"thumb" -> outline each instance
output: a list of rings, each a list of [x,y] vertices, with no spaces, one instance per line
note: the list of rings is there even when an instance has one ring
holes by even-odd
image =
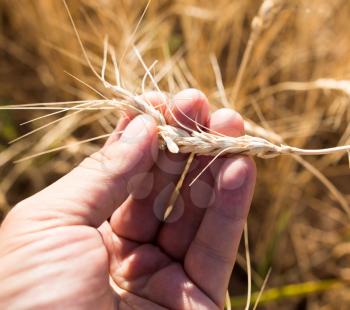
[[[140,115],[135,118],[128,124],[119,140],[106,145],[99,151],[85,159],[82,163],[65,176],[42,191],[20,203],[15,209],[21,209],[20,213],[29,211],[26,217],[30,216],[32,220],[38,220],[49,219],[60,225],[89,225],[97,227],[110,217],[115,209],[129,196],[128,180],[136,175],[142,175],[150,169],[156,159],[158,151],[157,128],[155,121],[150,116]]]

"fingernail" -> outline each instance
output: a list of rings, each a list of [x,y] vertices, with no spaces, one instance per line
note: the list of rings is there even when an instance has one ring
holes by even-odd
[[[133,198],[138,200],[146,198],[151,192],[153,188],[154,182],[154,177],[152,173],[147,172],[143,172],[132,176],[129,180],[127,186],[128,193],[132,195]]]
[[[215,200],[215,192],[213,186],[209,184],[202,180],[197,180],[190,188],[190,195],[191,201],[196,207],[201,208],[207,208],[213,204]]]
[[[147,115],[140,115],[136,117],[127,125],[120,139],[121,142],[126,143],[138,143],[141,141],[150,134],[151,130],[152,132],[154,128],[154,122],[155,122],[151,116]]]
[[[237,157],[239,158],[230,159],[226,160],[221,169],[219,177],[219,189],[229,190],[231,191],[236,190],[240,188],[244,185],[247,178],[247,168],[246,159],[243,157]]]
[[[244,134],[244,125],[243,120],[240,114],[235,111],[227,108],[223,108],[218,110],[213,113],[210,119],[209,126],[212,131],[222,133],[220,134],[231,136],[239,136]]]
[[[187,89],[180,92],[174,96],[170,102],[172,108],[171,108],[177,119],[179,121],[184,125],[191,128],[196,129],[196,123],[205,124],[207,123],[209,115],[209,104],[206,97],[203,93],[198,90],[194,89]],[[172,115],[168,115],[172,117],[170,117],[170,122],[175,124]]]

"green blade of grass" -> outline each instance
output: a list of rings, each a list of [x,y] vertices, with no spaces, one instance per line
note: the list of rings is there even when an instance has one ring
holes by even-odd
[[[264,291],[261,296],[259,304],[265,304],[271,302],[278,301],[282,299],[300,297],[311,294],[327,291],[342,287],[345,285],[343,282],[335,280],[325,280],[321,281],[312,281],[303,283],[293,284],[275,288],[271,288]],[[246,296],[239,296],[237,297],[231,297],[231,303],[233,308],[243,307],[246,302]],[[254,304],[258,297],[259,293],[258,291],[251,294],[251,305]]]

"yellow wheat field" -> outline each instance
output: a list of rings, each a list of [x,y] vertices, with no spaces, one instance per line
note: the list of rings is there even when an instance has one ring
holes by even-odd
[[[346,0],[316,0],[266,1],[261,10],[261,0],[154,0],[150,2],[137,0],[79,0],[67,2],[92,66],[100,73],[103,63],[105,42],[108,35],[109,56],[105,71],[106,80],[115,82],[119,78],[124,88],[134,94],[155,89],[154,80],[161,90],[171,95],[184,88],[198,87],[208,96],[212,110],[225,106],[236,109],[244,116],[247,133],[277,145],[283,144],[303,149],[321,149],[350,145],[350,2]],[[118,109],[107,103],[113,96],[113,89],[105,87],[88,66],[62,1],[52,0],[1,0],[0,5],[0,104],[13,106],[0,111],[0,219],[17,202],[47,185],[69,170],[83,158],[99,148],[118,121]],[[258,179],[252,210],[248,221],[252,292],[251,301],[252,308],[259,295],[261,309],[348,309],[350,305],[350,185],[349,161],[346,152],[336,152],[328,155],[301,157],[297,154],[267,159],[257,159]],[[244,308],[247,296],[247,263],[243,245],[231,280],[230,293],[233,308]],[[113,65],[113,53],[118,62],[118,77]],[[146,73],[140,57],[149,70],[152,80]],[[36,102],[48,103],[44,105],[29,104]]]

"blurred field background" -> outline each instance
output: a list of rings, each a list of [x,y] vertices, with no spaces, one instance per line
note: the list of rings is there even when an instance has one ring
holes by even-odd
[[[288,0],[255,41],[236,101],[233,88],[251,31],[251,22],[261,6],[261,0],[155,0],[151,2],[142,21],[137,25],[148,1],[134,0],[78,0],[67,2],[94,66],[99,70],[102,61],[104,36],[108,34],[111,45],[115,48],[124,86],[135,92],[141,92],[141,82],[145,73],[132,48],[135,44],[148,66],[158,60],[152,71],[162,90],[172,93],[187,87],[197,87],[207,94],[213,110],[226,104],[239,111],[250,123],[254,132],[275,141],[303,148],[321,148],[350,144],[350,0]],[[291,157],[263,160],[257,159],[258,171],[258,182],[249,222],[249,246],[251,256],[253,304],[269,270],[271,271],[259,307],[263,309],[350,309],[350,170],[346,155],[303,158],[306,162]],[[55,0],[0,0],[0,105],[76,100],[101,99],[99,95],[67,73],[72,74],[110,98],[111,94],[94,76],[86,64],[62,2]],[[100,136],[112,131],[117,120],[115,110],[95,108],[88,109],[73,109],[46,117],[24,125],[19,125],[56,110],[0,110],[0,220],[15,203],[41,189],[68,171],[84,157],[97,149],[103,143],[103,139],[77,145],[82,140]],[[238,309],[244,308],[247,294],[246,258],[242,247],[230,286],[233,306]],[[64,146],[68,147],[15,164],[14,160]],[[9,141],[42,126],[42,129],[11,145]],[[106,76],[113,80],[113,67],[109,64]],[[57,103],[51,107],[74,107]],[[147,82],[145,87],[152,90],[152,84]],[[312,82],[321,79],[322,84]]]

